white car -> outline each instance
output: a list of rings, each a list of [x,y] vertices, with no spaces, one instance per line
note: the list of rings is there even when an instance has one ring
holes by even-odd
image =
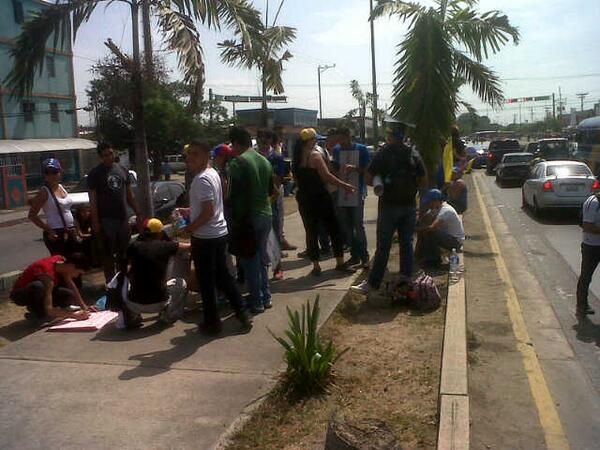
[[[531,171],[530,175],[522,187],[522,203],[524,208],[531,208],[536,215],[540,215],[547,210],[559,208],[580,208],[589,196],[600,191],[600,182],[595,178],[587,165],[581,162],[569,161],[544,161],[535,165]]]

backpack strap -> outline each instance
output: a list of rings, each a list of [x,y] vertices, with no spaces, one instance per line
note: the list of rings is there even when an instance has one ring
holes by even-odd
[[[52,198],[57,209],[58,214],[60,215],[61,221],[65,230],[68,229],[64,215],[57,198],[53,191],[47,183],[44,186]]]

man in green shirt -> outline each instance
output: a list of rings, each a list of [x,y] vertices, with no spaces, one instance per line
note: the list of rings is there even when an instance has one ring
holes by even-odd
[[[253,228],[257,251],[253,256],[240,258],[248,285],[251,301],[250,307],[253,313],[260,313],[272,306],[268,275],[267,241],[272,225],[272,215],[270,199],[273,187],[273,172],[272,167],[268,160],[251,148],[252,143],[250,134],[244,129],[239,127],[232,127],[229,134],[232,149],[240,156],[231,160],[229,168],[229,195],[233,210],[234,227],[248,226]]]

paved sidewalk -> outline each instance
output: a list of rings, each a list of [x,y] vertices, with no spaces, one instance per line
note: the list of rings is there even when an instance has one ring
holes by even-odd
[[[69,449],[91,448],[159,449],[174,448],[212,449],[221,436],[244,409],[265,395],[274,384],[282,366],[282,349],[267,331],[267,327],[280,336],[287,326],[286,306],[296,309],[319,293],[322,307],[321,321],[325,321],[347,291],[355,277],[340,277],[333,272],[333,258],[324,263],[322,277],[309,277],[310,263],[296,258],[295,252],[290,252],[290,257],[284,261],[285,280],[272,284],[274,308],[256,317],[253,331],[247,335],[236,335],[237,324],[234,318],[225,322],[225,337],[211,341],[196,333],[195,317],[188,317],[171,328],[163,329],[151,324],[132,332],[117,331],[111,326],[97,334],[37,332],[0,350],[0,432],[3,437],[2,449],[62,448]],[[365,219],[371,254],[375,245],[376,197],[370,195],[366,203]],[[298,213],[286,217],[286,235],[289,241],[304,246],[304,232]]]

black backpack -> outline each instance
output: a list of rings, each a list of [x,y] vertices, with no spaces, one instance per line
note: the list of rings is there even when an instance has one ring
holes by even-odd
[[[382,172],[380,175],[384,185],[384,198],[385,202],[401,206],[406,206],[413,205],[418,188],[418,162],[419,156],[417,152],[402,144],[396,144],[394,145],[387,145],[381,150],[384,163]]]

